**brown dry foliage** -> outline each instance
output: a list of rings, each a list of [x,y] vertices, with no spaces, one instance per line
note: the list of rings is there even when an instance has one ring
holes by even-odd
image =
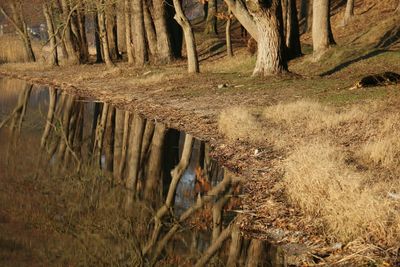
[[[219,118],[219,130],[233,141],[239,140],[259,144],[271,144],[286,156],[277,167],[285,171],[280,183],[284,186],[288,201],[302,210],[304,214],[322,223],[323,234],[343,242],[348,242],[359,239],[386,247],[397,247],[400,242],[400,221],[399,204],[400,183],[393,180],[393,176],[399,175],[400,141],[398,137],[400,132],[400,116],[389,111],[384,111],[384,105],[377,103],[367,103],[362,106],[356,105],[349,108],[336,108],[313,101],[302,100],[291,103],[274,105],[255,112],[243,107],[235,107],[223,111]]]

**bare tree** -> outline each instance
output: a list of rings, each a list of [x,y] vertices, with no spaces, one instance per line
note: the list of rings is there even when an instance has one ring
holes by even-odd
[[[165,2],[167,1],[161,0],[153,0],[153,16],[156,34],[157,36],[157,59],[158,63],[166,64],[170,62],[173,56],[170,39],[169,40],[168,31],[166,17],[166,11]]]
[[[129,65],[134,63],[134,53],[132,43],[132,38],[131,15],[131,11],[132,7],[131,0],[124,0],[124,12],[125,32],[125,40],[127,53],[128,61]]]
[[[280,0],[271,0],[273,1],[262,0],[264,1],[248,0],[248,9],[253,15],[258,31],[258,49],[256,65],[254,70],[253,75],[258,76],[266,76],[280,74],[287,71],[287,63],[285,53],[285,45],[283,33],[282,11],[281,2]]]
[[[287,51],[287,57],[288,59],[292,59],[298,57],[302,55],[301,48],[299,29],[299,24],[297,16],[297,13],[296,0],[288,0],[287,2],[286,13],[286,26],[285,35]]]
[[[49,63],[53,66],[58,66],[59,64],[58,58],[57,43],[54,27],[53,17],[52,13],[52,9],[49,4],[45,2],[44,4],[43,2],[43,12],[46,20],[47,28],[49,39],[51,54]]]
[[[137,66],[143,66],[146,62],[148,59],[145,36],[144,18],[143,5],[142,0],[132,0],[132,11],[133,21],[135,36],[135,62]]]
[[[14,1],[10,1],[9,6],[11,10],[12,15],[9,15],[0,4],[0,10],[8,21],[13,25],[19,36],[23,42],[28,62],[35,62],[36,58],[33,51],[29,34],[27,28],[26,22],[25,22],[21,0]]]
[[[188,60],[188,72],[191,73],[197,73],[200,71],[199,66],[198,58],[193,30],[189,20],[188,19],[183,12],[180,0],[173,0],[173,2],[176,13],[174,18],[182,28],[184,33]]]
[[[227,53],[228,57],[232,57],[233,55],[233,51],[231,39],[231,29],[232,17],[233,17],[232,13],[228,7],[227,23],[226,24],[226,39]]]
[[[317,60],[322,53],[333,44],[335,44],[331,28],[330,19],[330,0],[313,0],[313,20],[312,31],[313,47],[314,55]]]
[[[107,66],[111,68],[115,66],[113,62],[112,61],[109,48],[109,42],[107,30],[106,26],[105,13],[105,8],[104,10],[105,5],[105,1],[103,0],[99,0],[99,2],[97,2],[97,8],[99,25],[99,29],[100,37],[102,45],[102,49],[104,60]]]

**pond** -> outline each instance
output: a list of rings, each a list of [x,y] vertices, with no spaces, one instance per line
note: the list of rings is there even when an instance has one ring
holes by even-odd
[[[279,249],[261,240],[246,238],[240,230],[237,222],[240,218],[240,179],[225,170],[210,157],[208,144],[182,132],[167,128],[163,124],[117,108],[110,104],[69,94],[56,88],[28,84],[20,80],[0,78],[0,189],[0,265],[13,263],[18,265],[119,266],[283,266],[284,260]]]

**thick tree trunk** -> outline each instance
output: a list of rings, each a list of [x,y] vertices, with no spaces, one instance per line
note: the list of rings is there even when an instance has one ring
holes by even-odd
[[[151,16],[148,4],[148,0],[143,0],[144,21],[145,28],[147,41],[149,47],[150,53],[154,59],[157,57],[157,39],[155,30],[152,17]]]
[[[348,24],[348,23],[352,18],[354,15],[354,0],[347,0],[347,1],[343,23],[344,26]]]
[[[174,18],[182,28],[184,33],[188,60],[188,72],[191,73],[197,73],[201,70],[199,70],[199,65],[197,52],[196,48],[195,39],[191,24],[183,12],[180,0],[173,0],[174,8],[175,6],[176,13]]]
[[[132,43],[132,36],[131,17],[131,9],[132,5],[130,0],[124,0],[124,11],[125,31],[125,42],[127,54],[128,62],[128,64],[133,64],[134,62],[134,53]]]
[[[49,38],[50,47],[51,53],[49,64],[52,66],[57,66],[59,65],[58,56],[57,46],[57,42],[55,34],[53,21],[51,9],[47,3],[43,3],[43,10],[46,21],[47,26],[47,30]]]
[[[241,24],[250,34],[257,42],[258,40],[258,29],[254,20],[252,16],[245,5],[242,1],[243,0],[225,0],[225,2],[231,11]]]
[[[217,16],[216,18],[217,12],[217,0],[208,0],[208,8],[207,17],[205,25],[205,34],[217,35],[218,34],[217,27]]]
[[[80,9],[77,10],[77,22],[79,30],[79,36],[76,37],[80,39],[80,48],[79,46],[81,62],[84,63],[88,62],[89,58],[89,48],[86,33],[86,20],[85,7],[84,3],[80,0]]]
[[[287,55],[287,59],[292,59],[298,57],[302,55],[301,48],[299,29],[299,25],[297,15],[296,0],[288,0],[287,10],[287,14],[286,19],[287,17],[286,28],[286,39]]]
[[[256,65],[253,74],[255,76],[265,76],[281,74],[287,71],[287,64],[285,52],[285,45],[283,36],[282,17],[282,12],[281,5],[279,0],[273,0],[271,4],[257,2],[255,1],[248,2],[249,11],[253,14],[258,30],[258,49]]]
[[[157,42],[157,62],[161,64],[166,64],[170,62],[173,56],[170,40],[168,35],[168,31],[166,18],[166,14],[165,1],[163,0],[153,0],[154,23],[155,27]]]
[[[336,42],[333,39],[330,22],[330,0],[313,0],[313,20],[312,31],[313,47],[314,55],[317,58],[327,49]]]
[[[135,62],[137,66],[142,66],[147,62],[148,58],[145,36],[144,17],[143,6],[142,1],[144,0],[132,0],[132,11],[134,30],[136,39],[135,46]]]
[[[233,56],[233,52],[231,38],[231,26],[232,14],[230,10],[228,10],[228,17],[226,25],[226,39],[227,53],[228,57],[232,57]]]
[[[124,0],[117,0],[116,18],[117,20],[117,31],[118,45],[118,49],[121,53],[126,52],[125,29],[125,10],[124,12],[125,7]]]

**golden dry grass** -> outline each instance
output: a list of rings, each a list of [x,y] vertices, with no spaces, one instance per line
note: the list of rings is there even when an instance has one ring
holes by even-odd
[[[400,192],[400,183],[393,180],[393,173],[400,174],[399,162],[400,150],[400,115],[381,112],[382,104],[376,103],[367,103],[363,105],[355,105],[349,108],[337,108],[309,100],[302,100],[290,103],[274,105],[258,111],[252,111],[244,107],[234,107],[221,112],[219,119],[219,131],[232,141],[239,140],[260,144],[264,140],[266,144],[272,144],[286,155],[278,167],[285,171],[280,183],[284,186],[288,200],[316,221],[321,221],[324,234],[342,242],[348,242],[359,239],[388,247],[397,247],[400,243],[400,224],[399,201],[396,197]],[[377,175],[376,165],[387,169]]]
[[[9,63],[26,62],[26,56],[23,44],[19,37],[14,35],[5,35],[0,37],[0,63]],[[40,60],[41,58],[41,45],[36,42],[32,42],[33,49],[35,54],[36,58]]]

